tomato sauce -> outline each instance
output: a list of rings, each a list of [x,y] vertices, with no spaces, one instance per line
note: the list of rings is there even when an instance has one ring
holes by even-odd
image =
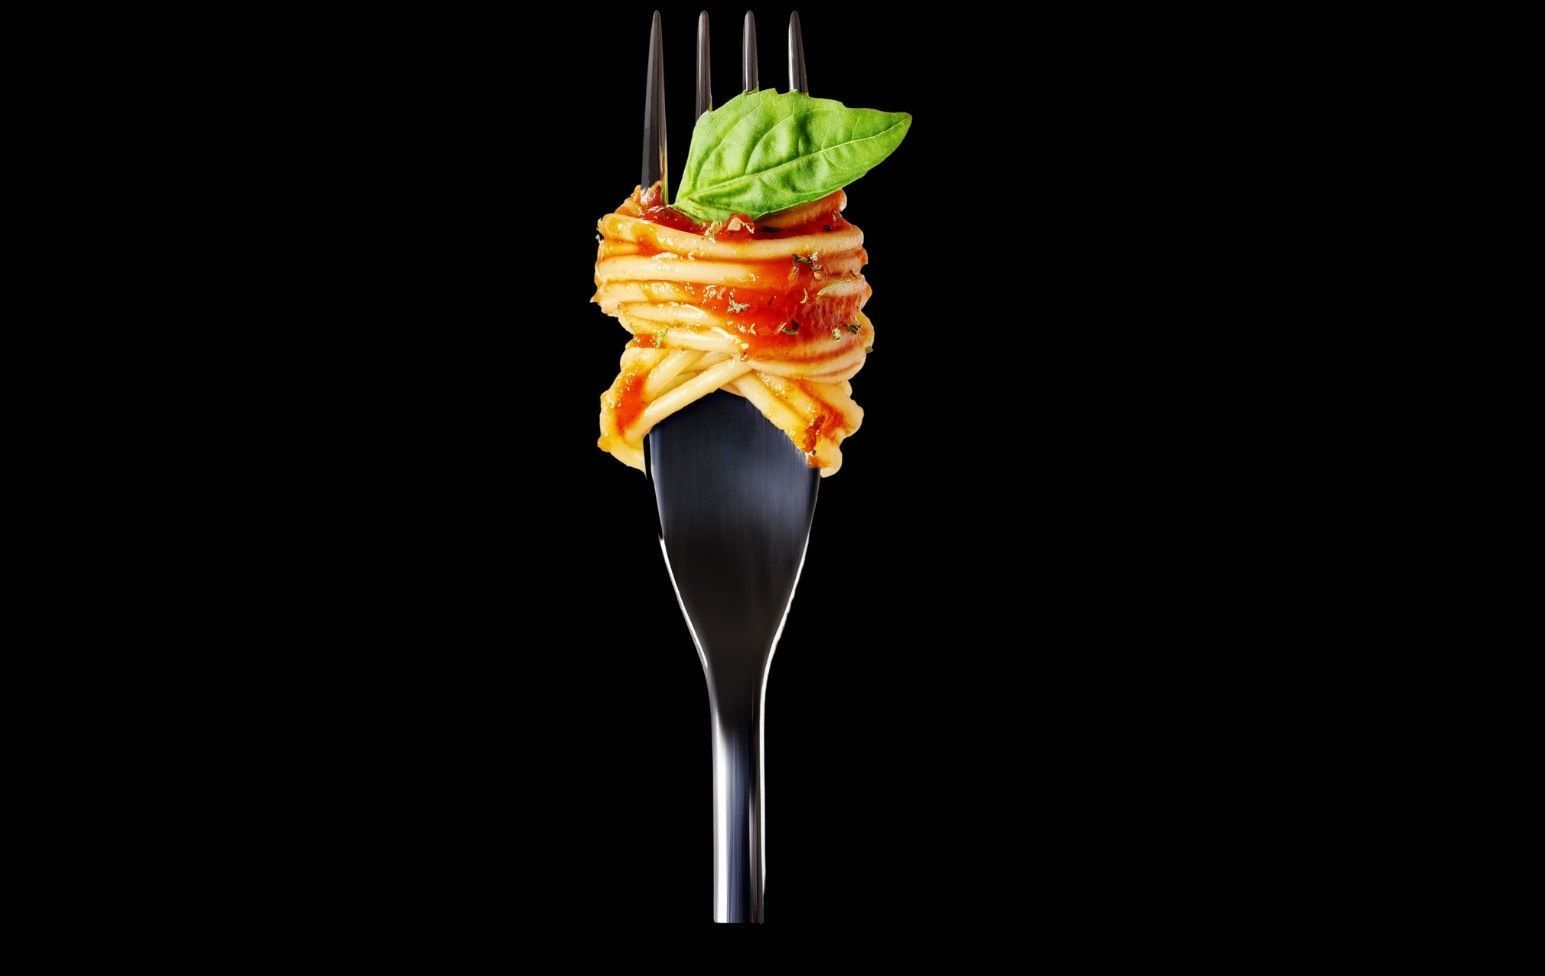
[[[614,409],[618,430],[625,433],[639,417],[645,408],[643,393],[645,374],[641,372],[631,372],[624,376],[617,395]]]
[[[742,215],[735,215],[726,221],[715,223],[698,221],[679,210],[659,203],[659,185],[655,184],[643,193],[639,202],[643,210],[642,219],[673,229],[701,235],[717,241],[775,240],[796,236],[843,231],[852,227],[834,206],[830,212],[818,214],[802,224],[788,227],[773,227],[757,223]]]
[[[812,393],[804,382],[799,382],[798,386],[818,404],[819,411],[806,427],[801,444],[802,449],[808,454],[813,455],[816,449],[819,438],[824,434],[840,429],[843,424],[843,416]],[[815,460],[812,456],[812,467]]]
[[[792,352],[802,343],[817,338],[843,338],[857,331],[857,314],[864,298],[862,294],[820,297],[819,290],[847,275],[825,275],[818,251],[789,259],[736,263],[752,272],[757,282],[750,286],[686,285],[700,308],[726,316],[746,346],[747,355],[799,360]],[[675,208],[660,205],[658,184],[641,196],[642,218],[658,225],[720,241],[771,240],[844,231],[852,227],[834,207],[792,227],[774,228],[739,215],[715,224],[697,221]],[[658,345],[654,338],[634,340],[647,349]],[[659,253],[659,249],[641,241],[643,254]]]

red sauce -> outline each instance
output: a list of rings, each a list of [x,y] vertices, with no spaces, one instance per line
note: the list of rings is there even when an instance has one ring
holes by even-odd
[[[824,434],[840,428],[843,423],[842,415],[812,394],[807,385],[801,381],[798,386],[820,406],[820,411],[806,427],[801,444],[802,449],[808,454],[814,454],[819,438]],[[819,466],[812,457],[812,466]]]
[[[751,357],[769,357],[795,361],[816,359],[831,352],[801,356],[797,348],[810,339],[842,339],[855,338],[857,317],[864,295],[818,297],[823,287],[856,274],[850,271],[828,273],[817,257],[802,255],[792,259],[737,263],[755,273],[756,283],[751,286],[720,286],[686,285],[698,306],[727,318]],[[697,221],[673,207],[660,205],[658,183],[639,198],[643,219],[658,225],[720,241],[773,240],[846,231],[852,228],[836,208],[840,197],[833,195],[830,207],[797,225],[778,228],[740,216],[712,224]],[[638,336],[633,342],[644,349],[659,346],[655,336]],[[643,254],[658,254],[660,249],[647,242],[639,242]],[[861,248],[856,251],[859,265],[868,258]],[[847,267],[851,267],[851,252],[847,253]]]
[[[802,341],[823,337],[830,338],[833,328],[844,338],[850,335],[849,324],[855,324],[862,294],[839,297],[816,297],[816,292],[831,280],[817,282],[809,269],[798,267],[796,276],[788,279],[788,286],[778,290],[756,290],[737,286],[717,288],[713,295],[702,295],[697,303],[705,309],[726,315],[753,356],[764,350],[786,359],[799,359],[787,354]]]
[[[708,225],[694,220],[684,213],[668,206],[662,206],[657,203],[649,205],[650,196],[646,194],[642,201],[644,208],[643,219],[670,228],[691,233],[702,234]]]
[[[851,226],[834,207],[830,212],[817,215],[799,225],[781,228],[770,227],[751,220],[743,215],[734,215],[711,234],[712,240],[739,241],[761,239],[778,239],[810,234],[834,232],[848,230]],[[659,204],[659,187],[656,183],[640,197],[640,204],[644,211],[642,219],[673,229],[706,236],[713,224],[698,221],[673,207]],[[775,221],[777,215],[768,215]]]
[[[645,374],[641,372],[631,372],[624,376],[618,392],[614,411],[619,432],[625,433],[639,417],[645,408],[643,393]]]

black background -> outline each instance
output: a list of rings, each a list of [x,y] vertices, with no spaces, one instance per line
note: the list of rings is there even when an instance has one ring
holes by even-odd
[[[1017,426],[1035,410],[1024,391],[984,401],[972,376],[983,347],[963,336],[1011,335],[1025,326],[1014,288],[996,309],[948,302],[942,294],[952,287],[991,289],[988,270],[966,255],[990,253],[983,232],[968,219],[969,181],[958,183],[958,204],[930,205],[944,184],[956,183],[964,134],[950,102],[977,79],[966,32],[925,42],[908,18],[812,7],[803,11],[813,92],[855,105],[912,112],[914,129],[898,152],[854,187],[848,213],[870,243],[876,351],[855,389],[868,419],[846,448],[843,471],[824,482],[805,570],[774,664],[766,700],[768,924],[804,927],[961,911],[977,874],[1011,873],[1016,815],[975,770],[983,752],[1006,759],[999,737],[1012,729],[981,691],[999,658],[1021,654],[1028,627],[1008,613],[1030,543],[1021,502],[1033,485],[972,475],[972,455],[1003,434],[996,410],[1007,406]],[[614,373],[623,333],[588,301],[594,241],[590,226],[636,183],[648,4],[584,31],[575,58],[584,80],[556,87],[583,106],[556,121],[576,150],[556,161],[539,211],[563,242],[542,258],[556,293],[545,310],[565,339],[566,378],[543,387],[551,420],[543,450],[563,462],[551,481],[570,497],[557,555],[574,567],[568,586],[595,595],[595,607],[573,622],[575,658],[556,677],[589,700],[553,770],[565,788],[563,830],[576,852],[559,885],[576,884],[576,898],[620,868],[636,880],[628,910],[659,922],[698,923],[709,917],[711,867],[706,697],[696,659],[660,559],[646,479],[594,449],[595,399]],[[665,8],[672,165],[678,174],[690,137],[695,6]],[[719,102],[738,90],[740,8],[714,7],[716,88]],[[787,88],[785,9],[759,9],[763,83]],[[1023,234],[1010,214],[999,234]],[[988,146],[988,157],[1012,158],[1014,151]],[[607,756],[601,769],[589,766],[593,749]],[[1011,432],[1015,453],[1031,447]]]
[[[276,366],[233,434],[247,549],[263,585],[241,592],[243,688],[259,687],[261,726],[219,766],[268,782],[252,871],[285,863],[303,901],[387,917],[436,910],[476,923],[705,926],[711,915],[709,716],[699,665],[660,557],[647,480],[596,449],[598,398],[613,377],[626,333],[591,303],[596,222],[637,183],[650,4],[573,5],[540,13],[320,24],[314,50],[270,62],[248,97],[290,107],[255,144],[257,175],[241,192],[242,219],[280,240],[252,291],[249,362]],[[1249,704],[1207,692],[1252,586],[1240,577],[1232,495],[1247,476],[1221,459],[1249,430],[1199,391],[1226,316],[1217,285],[1227,247],[1187,183],[1198,165],[1223,181],[1219,159],[1184,148],[1197,111],[1184,58],[1156,64],[1145,23],[1133,17],[896,12],[887,4],[802,7],[812,93],[915,117],[904,145],[850,190],[849,218],[865,230],[877,350],[853,385],[867,418],[822,490],[804,573],[772,670],[767,700],[767,927],[810,930],[928,923],[1096,925],[1100,913],[1173,894],[1200,872],[1180,836],[1225,825],[1197,791],[1236,775],[1243,759],[1216,735],[1217,711]],[[689,145],[695,5],[664,5],[671,157],[678,173]],[[739,9],[714,6],[714,78],[721,103],[738,87]],[[786,87],[785,9],[759,8],[763,83]]]

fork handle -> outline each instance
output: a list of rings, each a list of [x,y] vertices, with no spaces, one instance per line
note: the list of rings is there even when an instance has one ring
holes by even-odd
[[[759,923],[763,922],[764,872],[763,804],[764,790],[763,761],[763,696],[759,693],[734,703],[711,702],[712,724],[714,812],[714,917],[718,923]]]

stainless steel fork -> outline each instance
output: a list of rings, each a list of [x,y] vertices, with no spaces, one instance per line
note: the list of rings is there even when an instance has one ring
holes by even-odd
[[[820,479],[803,454],[746,399],[721,392],[704,398],[657,425],[647,437],[647,468],[656,492],[664,556],[705,673],[712,719],[714,855],[714,917],[717,922],[763,922],[765,881],[763,735],[765,691],[769,666],[803,565]],[[656,12],[651,26],[642,186],[668,181],[660,14]],[[696,113],[711,109],[708,14],[703,11],[698,20]],[[742,77],[745,90],[758,88],[755,18],[748,11],[743,26]],[[797,12],[789,22],[789,74],[791,88],[807,89],[803,46]]]

